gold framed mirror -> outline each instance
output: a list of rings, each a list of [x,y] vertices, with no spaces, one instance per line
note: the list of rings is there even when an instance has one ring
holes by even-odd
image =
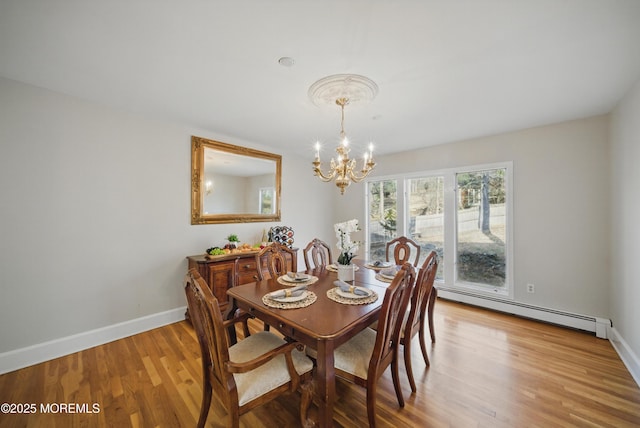
[[[198,137],[192,135],[191,178],[191,224],[203,224],[280,221],[281,171],[281,156],[257,150]]]

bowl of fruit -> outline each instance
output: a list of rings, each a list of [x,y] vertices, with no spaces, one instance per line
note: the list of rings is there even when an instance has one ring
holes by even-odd
[[[210,258],[212,257],[224,255],[229,253],[229,251],[225,251],[225,250],[219,247],[211,247],[206,250],[206,256]]]

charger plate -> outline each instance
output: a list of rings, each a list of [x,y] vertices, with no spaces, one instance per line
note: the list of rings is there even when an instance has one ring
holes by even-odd
[[[284,279],[284,276],[278,277],[277,280],[278,283],[286,286],[293,287],[301,285],[310,285],[318,281],[318,277],[310,275],[308,279],[304,281],[295,281],[295,282]]]
[[[311,291],[307,291],[307,296],[302,300],[290,302],[282,302],[276,301],[270,298],[268,294],[263,296],[262,299],[263,304],[269,307],[281,309],[293,309],[306,307],[314,303],[317,299],[317,295]]]
[[[338,303],[344,304],[355,305],[360,305],[369,304],[374,302],[378,299],[378,295],[375,291],[371,290],[372,294],[370,296],[366,296],[362,298],[346,298],[339,295],[337,291],[340,288],[334,287],[329,289],[326,294],[328,298]]]
[[[376,272],[375,278],[378,280],[383,282],[390,283],[394,280],[393,279],[382,275],[383,274],[377,273]]]

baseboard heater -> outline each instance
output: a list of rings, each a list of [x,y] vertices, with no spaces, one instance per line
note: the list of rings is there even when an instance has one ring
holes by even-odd
[[[490,296],[480,295],[467,291],[438,288],[438,296],[445,299],[469,304],[506,313],[572,328],[592,332],[599,338],[608,339],[608,331],[611,326],[611,321],[608,319],[572,313],[498,298]]]

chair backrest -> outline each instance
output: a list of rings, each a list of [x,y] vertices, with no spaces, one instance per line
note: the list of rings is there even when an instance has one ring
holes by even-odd
[[[316,268],[323,267],[333,263],[331,251],[327,243],[319,239],[315,238],[307,245],[303,252],[306,269],[309,270]]]
[[[270,277],[275,278],[285,274],[290,271],[295,273],[297,270],[297,255],[295,251],[287,247],[274,242],[261,250],[256,255],[257,276],[259,281],[265,279],[262,270],[262,260],[266,255],[266,263]],[[286,257],[287,253],[289,257]]]
[[[236,391],[234,376],[224,370],[224,366],[229,360],[229,349],[228,341],[217,299],[213,295],[206,283],[194,267],[188,271],[185,280],[185,290],[191,321],[197,336],[201,350],[204,379],[210,379],[214,382],[213,389],[219,392],[224,403],[231,403],[231,391]],[[213,376],[206,376],[209,372]]]
[[[438,258],[435,251],[431,251],[427,256],[417,276],[416,282],[411,300],[411,307],[406,322],[404,337],[410,340],[418,331],[422,320],[424,320],[430,293],[432,291],[438,267]]]
[[[404,236],[400,236],[386,243],[386,260],[391,262],[390,255],[390,249],[393,248],[393,259],[396,265],[401,265],[407,262],[411,262],[410,259],[413,258],[412,266],[417,267],[419,261],[421,248],[416,242]]]
[[[368,379],[375,379],[384,371],[397,355],[403,321],[411,296],[415,282],[415,268],[409,263],[405,263],[395,277],[392,282],[386,290],[381,308],[381,312],[378,322],[376,341],[374,347],[368,370]]]

